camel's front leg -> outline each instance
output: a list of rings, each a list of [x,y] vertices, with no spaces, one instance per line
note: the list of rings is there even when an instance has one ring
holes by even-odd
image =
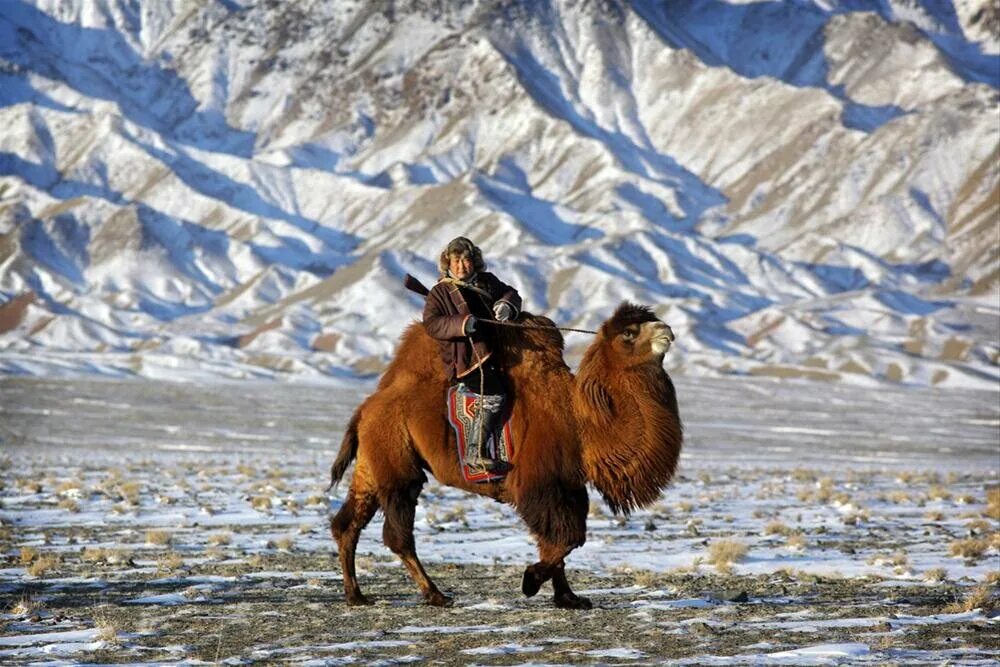
[[[384,493],[380,499],[384,513],[383,538],[385,545],[399,556],[412,578],[418,585],[428,604],[436,606],[450,606],[454,600],[440,591],[425,571],[416,554],[413,530],[416,502],[424,481],[419,481],[401,489],[393,489]]]
[[[540,541],[539,546],[540,561],[526,568],[522,580],[522,592],[529,597],[535,595],[546,581],[552,579],[554,592],[554,601],[557,607],[575,609],[592,609],[592,604],[589,599],[575,595],[571,589],[565,574],[565,556],[572,551],[571,547],[556,545]]]
[[[554,570],[552,574],[552,580],[554,592],[554,601],[557,607],[569,609],[593,609],[593,604],[589,599],[575,594],[571,589],[565,574],[565,563],[561,562]]]

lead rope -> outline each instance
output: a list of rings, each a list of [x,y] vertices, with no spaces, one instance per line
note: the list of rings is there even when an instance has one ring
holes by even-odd
[[[486,323],[497,326],[503,326],[526,329],[537,329],[554,330],[592,334],[597,335],[596,331],[565,327],[536,325],[495,320],[484,320]]]

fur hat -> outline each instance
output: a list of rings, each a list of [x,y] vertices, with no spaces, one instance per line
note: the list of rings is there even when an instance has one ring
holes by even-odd
[[[472,259],[473,269],[477,273],[486,270],[486,265],[483,259],[481,250],[470,240],[465,237],[458,237],[450,241],[439,257],[439,271],[442,276],[447,276],[450,263],[451,255],[467,256]]]

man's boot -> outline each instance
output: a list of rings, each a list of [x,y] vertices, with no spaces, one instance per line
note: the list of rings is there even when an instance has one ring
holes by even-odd
[[[492,471],[505,468],[506,464],[490,451],[489,443],[493,435],[493,429],[503,409],[505,396],[501,395],[479,395],[476,400],[476,414],[473,424],[469,449],[476,453],[475,462],[487,470]]]

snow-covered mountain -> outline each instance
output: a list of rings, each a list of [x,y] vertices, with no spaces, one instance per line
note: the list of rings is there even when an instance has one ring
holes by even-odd
[[[593,328],[624,298],[653,305],[679,336],[666,364],[679,373],[744,373],[829,379],[996,387],[1000,346],[1000,8],[994,0],[603,1],[448,1],[2,0],[0,15],[0,373],[10,373],[348,377],[376,372],[389,360],[401,329],[419,316],[422,301],[400,284],[407,271],[432,284],[439,250],[452,236],[468,235],[485,249],[491,269],[521,290],[527,308],[567,326]],[[566,335],[570,360],[590,342],[583,334]]]

